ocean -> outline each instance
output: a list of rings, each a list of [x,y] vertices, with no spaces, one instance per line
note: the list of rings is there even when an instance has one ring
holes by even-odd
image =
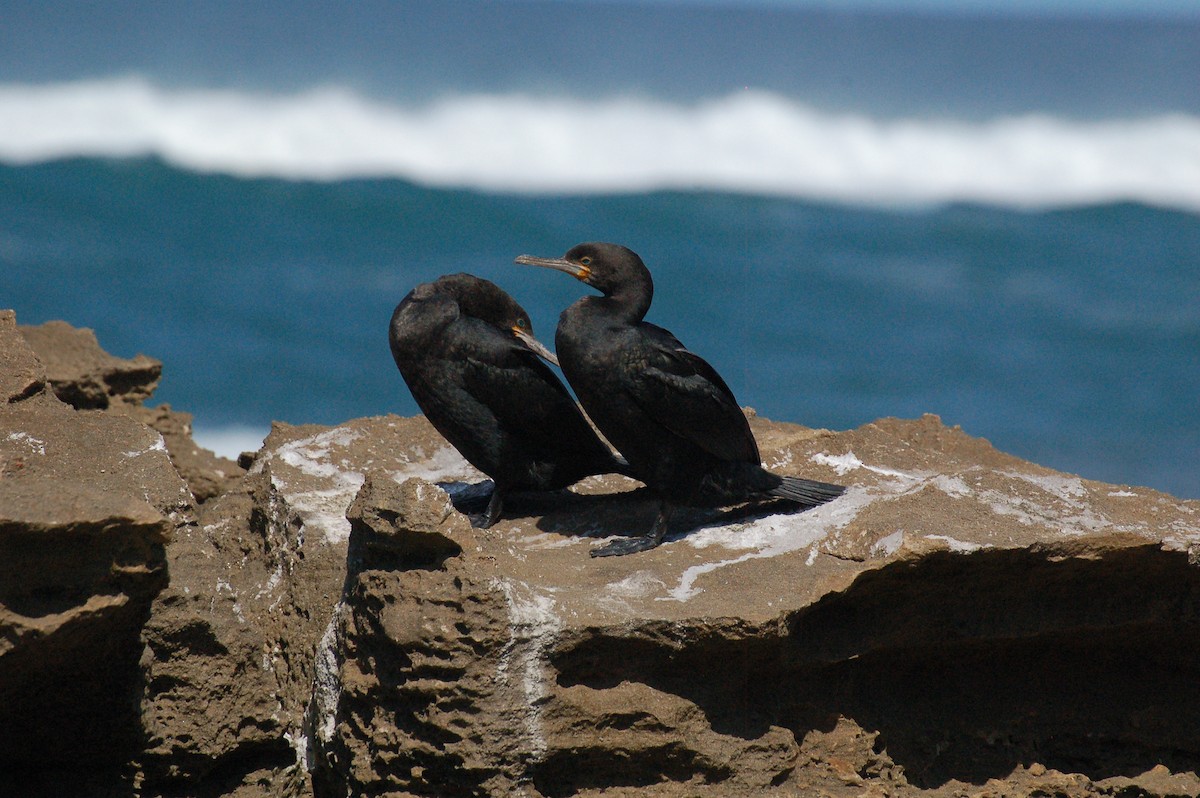
[[[723,373],[741,403],[770,418],[835,429],[930,412],[1021,457],[1086,477],[1200,498],[1200,27],[1200,16],[948,14],[725,5],[457,1],[388,3],[110,3],[45,10],[41,3],[5,2],[0,27],[0,303],[27,325],[60,318],[95,330],[104,348],[123,357],[142,352],[165,361],[157,400],[194,414],[198,440],[227,454],[256,447],[272,422],[335,424],[356,416],[418,412],[390,358],[385,331],[393,307],[415,283],[465,270],[498,282],[530,311],[538,337],[551,344],[558,313],[588,289],[564,276],[512,264],[516,254],[559,255],[581,240],[615,240],[641,253],[657,284],[650,320],[666,327]]]

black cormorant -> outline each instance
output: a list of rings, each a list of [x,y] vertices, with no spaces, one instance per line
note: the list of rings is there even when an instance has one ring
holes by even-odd
[[[717,507],[757,498],[776,497],[790,500],[805,508],[820,505],[844,493],[842,486],[774,474],[762,468],[758,448],[746,418],[730,389],[709,363],[686,349],[669,331],[643,320],[652,302],[653,283],[649,272],[638,255],[624,246],[606,243],[583,243],[573,248],[562,258],[517,257],[517,263],[560,270],[599,290],[604,296],[586,296],[562,312],[554,341],[562,370],[588,415],[629,463],[635,476],[657,493],[661,501],[659,513],[648,535],[616,541],[592,551],[593,556],[622,555],[653,548],[661,543],[674,505]]]
[[[505,495],[512,491],[561,489],[589,475],[614,472],[628,473],[628,467],[595,434],[564,385],[538,356],[555,362],[553,355],[533,337],[529,318],[520,305],[494,283],[468,274],[453,274],[415,287],[397,306],[390,321],[389,342],[393,357],[418,406],[437,430],[475,467],[493,479],[495,487],[483,519],[473,519],[478,526],[489,527],[499,519]]]

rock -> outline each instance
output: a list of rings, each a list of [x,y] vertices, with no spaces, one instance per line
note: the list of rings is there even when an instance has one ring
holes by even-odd
[[[525,714],[532,712],[522,671],[529,653],[512,645],[504,595],[488,574],[473,575],[442,566],[458,559],[447,554],[473,545],[471,525],[453,510],[447,494],[428,482],[409,479],[400,489],[383,487],[387,478],[367,480],[355,504],[397,517],[393,539],[405,541],[394,551],[364,549],[363,570],[353,577],[322,661],[323,671],[314,705],[312,741],[316,752],[316,780],[331,794],[511,794],[517,775],[509,760],[536,753],[536,742],[522,735]],[[421,496],[426,510],[413,513],[411,503]],[[355,522],[351,545],[365,527]],[[512,666],[511,678],[502,678],[503,666]],[[382,559],[388,570],[375,570]],[[387,752],[374,757],[368,750]]]
[[[169,405],[164,404],[151,408],[130,404],[122,404],[111,407],[111,412],[127,415],[152,428],[161,434],[172,462],[182,478],[186,481],[198,504],[202,504],[237,487],[246,470],[235,461],[219,456],[195,442],[192,432],[192,414],[173,410]]]
[[[161,376],[163,363],[143,355],[130,359],[114,357],[101,348],[93,331],[86,328],[76,328],[62,321],[50,321],[40,326],[20,326],[20,332],[45,364],[47,377],[61,400],[79,409],[105,409],[115,402],[140,403],[152,394]]]
[[[6,404],[23,400],[35,395],[44,390],[46,381],[45,367],[18,329],[15,314],[12,310],[0,310],[0,396]]]
[[[887,419],[839,433],[750,418],[769,468],[849,485],[843,498],[802,514],[779,504],[678,513],[666,544],[648,553],[595,560],[587,552],[601,537],[645,532],[657,503],[638,483],[617,476],[591,477],[567,492],[510,498],[507,518],[488,530],[474,530],[460,512],[485,501],[489,486],[422,418],[376,417],[330,427],[277,425],[248,466],[198,492],[203,461],[188,481],[205,502],[195,505],[176,472],[189,435],[187,414],[112,398],[106,411],[75,411],[47,389],[46,369],[7,316],[0,313],[0,380],[9,400],[0,410],[0,775],[38,767],[36,779],[0,781],[0,794],[193,795],[286,798],[344,795],[602,796],[833,796],[1200,795],[1200,673],[1200,505],[1144,489],[1093,482],[1021,461],[935,418]]]
[[[50,778],[48,790],[75,789],[96,773],[124,769],[139,744],[138,704],[141,692],[140,633],[155,595],[168,581],[164,546],[191,513],[193,499],[169,462],[161,435],[131,420],[94,411],[77,412],[43,389],[0,407],[0,794],[25,794],[29,791],[9,780],[31,773]],[[4,346],[4,384],[18,384],[40,369],[40,361],[1,329],[0,341]],[[45,775],[52,772],[67,774],[61,782]]]
[[[162,436],[172,461],[200,504],[234,487],[244,470],[234,462],[197,445],[192,437],[191,414],[173,411],[168,404],[148,409],[143,404],[153,393],[162,375],[162,362],[142,355],[129,359],[115,357],[102,349],[92,329],[76,328],[62,321],[51,321],[39,326],[18,326],[19,333],[45,365],[46,375],[58,398],[78,409],[103,409],[129,416],[159,432]]]
[[[294,610],[280,593],[288,588],[288,560],[268,522],[256,509],[256,497],[270,489],[261,477],[200,507],[198,523],[176,535],[168,551],[172,576],[170,585],[158,596],[143,634],[147,646],[141,662],[147,684],[140,711],[146,744],[137,764],[150,792],[194,793],[205,780],[228,783],[214,794],[240,794],[233,787],[251,788],[265,771],[279,785],[291,782],[296,759],[281,712],[281,687],[277,663],[305,653],[294,649],[284,632],[284,615]],[[251,789],[246,795],[267,794]]]
[[[246,795],[308,795],[312,705],[346,581],[351,526],[346,513],[369,469],[382,469],[384,483],[412,474],[430,477],[479,476],[441,440],[424,419],[359,419],[335,428],[276,424],[241,485],[200,507],[199,525],[176,536],[171,546],[172,581],[157,600],[145,633],[149,648],[143,663],[149,687],[141,710],[149,743],[140,763],[148,786],[156,790],[193,793],[215,791],[213,784],[233,784]],[[422,513],[423,504],[414,503],[411,510]],[[456,512],[450,518],[466,523]]]
[[[1066,778],[1084,794],[1094,782],[1168,763],[1171,771],[1193,772],[1200,761],[1200,738],[1190,720],[1200,705],[1191,653],[1200,639],[1200,572],[1188,562],[1200,538],[1200,507],[1152,491],[1092,482],[1025,463],[928,416],[915,421],[888,419],[842,434],[753,420],[769,466],[851,484],[844,499],[799,515],[773,508],[692,514],[665,546],[646,554],[595,561],[586,555],[598,536],[641,532],[653,520],[654,502],[619,476],[586,480],[578,495],[538,499],[534,511],[485,531],[469,530],[447,513],[448,497],[429,483],[386,487],[393,465],[365,480],[351,507],[351,546],[359,534],[406,542],[437,541],[432,558],[364,546],[322,650],[310,735],[318,784],[333,794],[583,795],[632,788],[651,794],[753,795],[874,789],[891,795],[960,790],[995,779],[1051,785]],[[345,469],[322,476],[325,485],[380,465],[378,454],[358,457],[351,449],[331,458]],[[306,438],[350,443],[360,428],[354,423]],[[1043,769],[1036,778],[1022,769],[1036,761]]]
[[[352,527],[349,540],[348,570],[350,577],[361,571],[369,562],[374,569],[389,561],[395,568],[432,567],[463,552],[459,540],[471,527],[465,516],[456,512],[449,495],[417,477],[398,484],[387,475],[368,475],[345,514]],[[439,501],[430,502],[426,500],[430,491],[435,491]],[[441,527],[451,524],[455,534],[446,533]]]
[[[1158,764],[1146,772],[1129,777],[1119,776],[1103,780],[1097,785],[1098,790],[1116,795],[1148,795],[1193,796],[1200,795],[1200,780],[1194,772],[1182,773],[1173,773],[1164,765]]]

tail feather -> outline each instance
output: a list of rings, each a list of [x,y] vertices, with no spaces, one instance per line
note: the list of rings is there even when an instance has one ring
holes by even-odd
[[[773,496],[790,500],[798,503],[805,507],[814,507],[823,504],[836,498],[844,493],[845,487],[838,485],[795,477],[784,476],[780,485],[769,490],[768,493]]]

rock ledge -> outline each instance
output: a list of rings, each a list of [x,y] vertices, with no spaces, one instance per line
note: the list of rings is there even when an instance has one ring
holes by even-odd
[[[101,378],[108,404],[63,403],[59,387],[98,371],[94,364],[46,374],[54,340],[84,340],[67,327],[31,334],[0,312],[0,540],[0,775],[0,794],[60,794],[64,786],[96,795],[325,796],[827,795],[831,796],[1200,795],[1200,569],[1200,505],[1142,488],[1097,483],[1021,461],[932,417],[880,421],[837,433],[750,417],[768,468],[850,485],[845,497],[799,515],[778,504],[681,514],[666,545],[644,554],[595,561],[586,554],[599,538],[645,531],[656,506],[638,483],[615,476],[592,478],[561,494],[513,497],[510,520],[476,531],[455,507],[477,502],[487,486],[422,418],[376,417],[329,427],[276,425],[246,470],[194,447],[185,413],[142,406],[159,375],[135,357],[132,383]]]

